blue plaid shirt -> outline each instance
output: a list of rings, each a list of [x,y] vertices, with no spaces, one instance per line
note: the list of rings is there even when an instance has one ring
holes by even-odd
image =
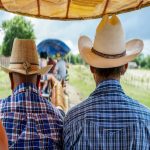
[[[84,101],[70,110],[65,118],[64,125],[64,146],[66,150],[150,150],[150,110],[136,101],[125,95],[120,85],[119,81],[115,80],[107,80],[101,82],[97,87],[93,93]]]
[[[5,99],[0,101],[0,118],[2,121],[7,133],[9,145],[9,149],[24,150],[22,149],[29,150],[36,150],[40,149],[41,150],[62,149],[62,139],[63,123],[63,119],[58,110],[49,102],[45,99],[39,96],[38,91],[35,85],[33,84],[23,84],[25,83],[21,84],[16,88],[11,96]],[[26,87],[28,90],[28,92],[26,92]]]

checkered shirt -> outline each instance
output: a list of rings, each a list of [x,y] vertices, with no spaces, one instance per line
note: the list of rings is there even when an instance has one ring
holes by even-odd
[[[84,101],[70,110],[65,118],[64,123],[64,146],[66,150],[150,150],[150,110],[136,101],[125,95],[118,80],[105,80],[100,83],[92,94]]]
[[[12,150],[39,150],[37,149],[44,150],[50,150],[54,149],[55,150],[62,149],[63,145],[62,141],[63,125],[63,119],[59,111],[49,102],[45,99],[39,96],[38,91],[35,85],[33,84],[28,84],[22,83],[24,84],[21,84],[16,88],[11,96],[7,98],[0,101],[0,118],[2,121],[7,133],[9,145],[9,149]]]

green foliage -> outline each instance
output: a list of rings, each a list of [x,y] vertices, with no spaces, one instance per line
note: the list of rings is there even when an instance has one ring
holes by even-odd
[[[147,64],[146,63],[146,59],[142,59],[144,60],[141,60],[140,65],[141,68],[146,68]]]
[[[146,65],[147,63],[146,68],[146,69],[150,69],[150,56],[147,56],[146,59]]]
[[[134,63],[135,61],[139,67],[139,68],[150,69],[150,56],[145,56],[142,54],[139,55],[139,56],[134,59]],[[74,65],[79,64],[85,64],[85,63],[82,58],[81,58],[79,54],[77,55],[75,55],[71,53],[69,53],[65,58],[66,61],[72,64],[76,64]]]
[[[71,53],[69,53],[65,58],[66,61],[72,64],[84,64],[83,60],[82,59],[79,54],[77,55],[75,55]]]
[[[12,19],[7,21],[4,21],[2,24],[2,29],[4,30],[5,34],[4,40],[2,46],[2,54],[5,56],[9,56],[11,55],[11,51],[14,39],[16,38],[29,39],[35,39],[35,35],[34,33],[33,26],[30,21],[25,20],[22,16],[16,16]]]
[[[0,44],[0,56],[2,53],[2,46]]]
[[[133,62],[136,62],[139,67],[141,63],[144,58],[144,56],[145,55],[141,54],[133,60],[135,61]]]
[[[134,63],[135,61],[139,67],[142,68],[146,69],[150,69],[150,56],[145,56],[142,54],[140,55],[134,59]]]

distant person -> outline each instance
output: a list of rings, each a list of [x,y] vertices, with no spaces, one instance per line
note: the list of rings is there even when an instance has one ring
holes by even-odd
[[[56,79],[60,81],[65,80],[67,71],[66,67],[66,63],[61,57],[60,53],[57,53],[56,56],[57,62],[55,67],[55,71],[56,75],[55,77],[58,78]]]
[[[65,101],[64,94],[65,90],[63,86],[64,86],[64,81],[66,77],[66,62],[62,59],[60,54],[58,52],[56,55],[56,59],[54,60],[51,58],[49,58],[49,60],[48,64],[55,66],[50,70],[53,70],[49,72],[47,76],[47,80],[44,85],[43,88],[43,94],[44,92],[43,96],[45,93],[49,93],[50,95],[50,99],[54,105],[58,108],[62,115],[64,116],[66,111],[67,111],[67,106]]]
[[[53,83],[57,80],[54,75],[56,63],[51,57],[49,57],[47,63],[47,65],[52,65],[52,68],[51,69],[46,76],[43,84],[42,91],[43,94],[47,94],[51,93],[51,89],[49,89],[49,83],[52,87],[52,83]]]
[[[51,73],[53,74],[55,69],[55,67],[57,62],[50,57],[48,59],[47,65],[52,65],[52,67],[50,71],[48,72]]]
[[[40,63],[39,64],[42,69],[44,67],[47,66],[47,53],[45,52],[41,52],[40,55]],[[40,78],[44,81],[47,80],[47,75],[45,74]]]
[[[128,66],[128,62],[134,59],[138,55],[139,55],[143,48],[143,41],[136,39],[130,41],[125,44],[125,38],[122,26],[118,17],[114,15],[110,19],[108,16],[104,16],[101,22],[97,28],[94,43],[93,45],[92,42],[88,37],[84,36],[80,37],[78,45],[79,47],[80,54],[85,61],[90,65],[90,69],[96,84],[96,89],[90,95],[87,99],[70,110],[66,116],[64,122],[64,144],[65,150],[123,150],[150,150],[150,109],[141,104],[137,101],[131,98],[125,94],[120,84],[121,75],[124,75]]]
[[[8,141],[5,129],[4,128],[1,121],[0,122],[0,150],[8,150]]]
[[[40,69],[39,66],[38,57],[35,42],[32,40],[15,39],[13,45],[9,68],[1,67],[6,73],[9,73],[11,84],[11,88],[13,92],[12,95],[5,99],[0,101],[0,118],[2,121],[7,133],[9,145],[9,149],[26,150],[48,150],[52,149],[57,150],[62,149],[62,140],[63,118],[58,109],[57,109],[48,101],[39,95],[38,87],[40,80],[40,76],[46,73],[50,70],[51,66],[46,66]]]
[[[45,52],[41,52],[40,55],[40,67],[44,67],[47,66],[47,53]]]
[[[67,108],[64,97],[64,87],[63,87],[61,82],[55,77],[56,70],[55,66],[56,68],[56,62],[57,64],[56,58],[54,61],[50,56],[48,60],[48,65],[53,65],[53,66],[50,71],[49,71],[47,75],[47,79],[44,84],[43,89],[43,93],[42,95],[46,94],[50,94],[47,96],[49,96],[51,101],[59,110],[64,117],[66,110],[67,112]]]

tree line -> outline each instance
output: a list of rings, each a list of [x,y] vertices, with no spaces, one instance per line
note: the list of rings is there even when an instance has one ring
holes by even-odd
[[[150,69],[150,55],[145,56],[144,54],[141,54],[133,61],[137,63],[135,64],[137,64],[139,68]]]
[[[64,60],[69,63],[74,64],[85,64],[85,63],[82,58],[81,58],[79,54],[77,54],[75,55],[70,52],[69,54],[64,57]]]
[[[141,54],[133,60],[133,62],[137,62],[136,63],[138,67],[138,68],[149,69],[150,69],[150,55],[145,56],[144,54]],[[71,53],[69,53],[65,58],[66,61],[72,64],[86,64],[80,56],[79,54],[75,55]]]

